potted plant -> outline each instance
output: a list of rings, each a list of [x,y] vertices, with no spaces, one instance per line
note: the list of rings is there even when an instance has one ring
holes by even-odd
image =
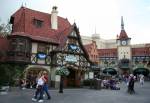
[[[64,76],[68,76],[69,74],[69,72],[67,68],[63,67],[61,67],[61,68],[56,70],[56,75]]]
[[[55,75],[60,75],[61,79],[60,82],[59,93],[63,93],[63,78],[64,76],[68,76],[70,72],[69,71],[66,67],[62,67],[58,69],[57,69],[55,73],[57,74]]]

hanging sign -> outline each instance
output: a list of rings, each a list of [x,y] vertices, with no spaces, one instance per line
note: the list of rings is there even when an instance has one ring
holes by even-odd
[[[77,62],[77,58],[76,57],[72,55],[69,55],[65,57],[65,61],[72,62]]]
[[[45,59],[47,55],[44,53],[38,53],[37,56],[39,59]]]

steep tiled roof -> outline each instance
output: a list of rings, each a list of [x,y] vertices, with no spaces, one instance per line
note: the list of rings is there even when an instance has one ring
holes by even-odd
[[[45,42],[51,43],[55,43],[58,44],[58,41],[56,39],[52,38],[48,38],[40,36],[35,36],[22,32],[15,32],[14,34],[13,32],[11,36],[18,36],[16,35],[21,36],[28,37],[33,40]]]
[[[98,53],[96,43],[95,41],[92,41],[92,43],[84,45],[85,48],[88,53],[89,56],[91,61],[94,62],[98,62]]]
[[[126,32],[124,31],[126,30],[121,30],[119,37],[119,39],[128,39],[128,36]]]
[[[89,44],[84,45],[84,46],[88,53],[89,54],[92,48],[92,44],[93,43]]]
[[[54,36],[59,34],[67,28],[69,28],[71,25],[68,20],[63,18],[59,16],[58,17],[58,28],[57,30],[51,29],[51,14],[41,12],[29,9],[30,8],[21,7],[18,11],[13,14],[11,18],[11,21],[13,25],[13,34],[16,34],[15,32],[18,32],[17,34],[18,34],[19,36],[19,32],[20,32],[24,32],[24,35],[28,34],[26,35],[30,36],[29,35],[33,38],[40,37],[50,39],[50,40],[55,39],[52,41],[57,41],[58,38],[54,38],[57,36]],[[35,19],[39,20],[43,22],[43,26],[40,28],[35,27],[35,25],[33,25],[33,20]],[[62,33],[61,35],[63,35]]]

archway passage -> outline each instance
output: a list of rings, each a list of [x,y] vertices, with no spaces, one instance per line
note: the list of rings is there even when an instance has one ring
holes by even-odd
[[[113,68],[107,68],[103,70],[104,75],[105,74],[116,75],[117,73],[117,71]]]
[[[144,76],[148,76],[148,75],[150,71],[146,68],[137,68],[133,71],[134,75],[136,75],[143,74]]]
[[[36,88],[36,79],[39,73],[39,72],[46,71],[49,76],[49,73],[47,69],[43,68],[32,67],[32,68],[27,69],[25,73],[26,85],[27,88]]]
[[[72,67],[67,67],[67,68],[69,71],[70,72],[68,76],[64,77],[64,87],[65,87],[69,88],[67,87],[71,88],[80,87],[80,82],[82,75],[81,77],[82,74],[80,70],[76,69],[75,69]]]
[[[74,69],[70,68],[69,69],[70,74],[67,76],[67,87],[75,87],[76,86],[75,82],[76,72]]]

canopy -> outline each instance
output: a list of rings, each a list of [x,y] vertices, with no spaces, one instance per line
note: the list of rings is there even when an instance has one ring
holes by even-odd
[[[117,71],[113,68],[107,68],[103,70],[104,75],[105,74],[116,75],[117,73]]]
[[[142,75],[147,76],[149,74],[149,70],[146,68],[137,68],[133,71],[134,75],[139,74],[144,74]]]

